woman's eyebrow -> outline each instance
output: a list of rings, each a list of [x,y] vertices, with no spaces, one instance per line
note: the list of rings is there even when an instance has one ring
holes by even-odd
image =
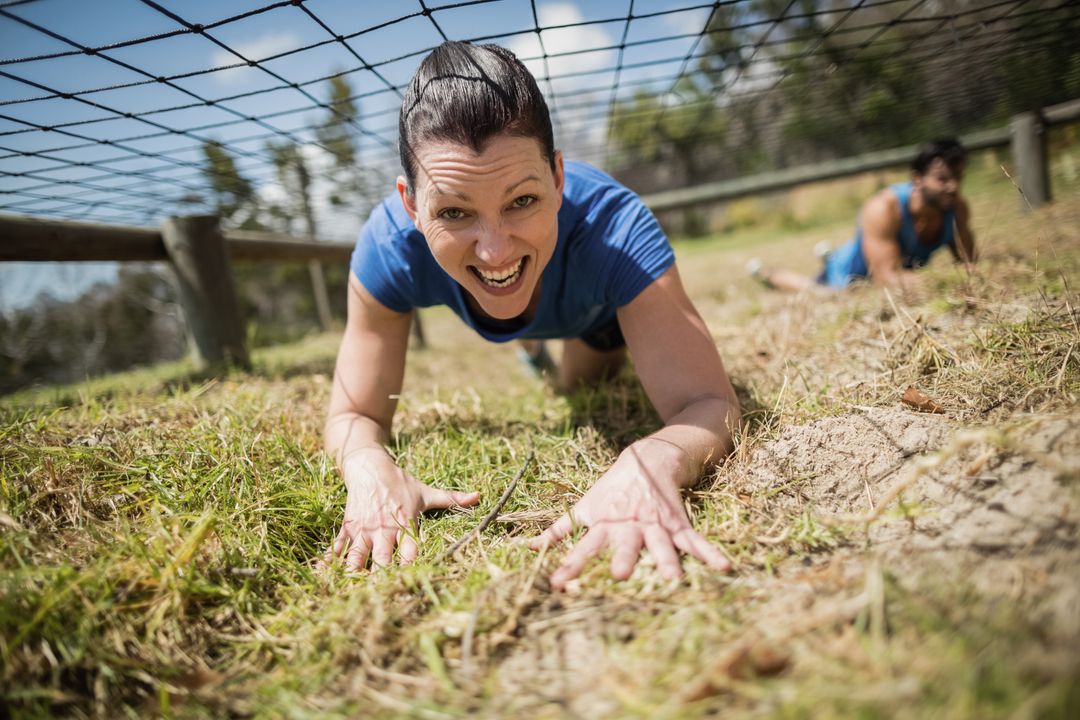
[[[460,191],[444,191],[436,187],[432,187],[428,194],[431,201],[434,201],[449,197],[456,197],[466,202],[470,201],[469,195]]]
[[[530,175],[528,176],[508,185],[504,191],[504,195],[508,195],[516,188],[521,185],[531,180],[540,181],[540,178],[536,175]]]
[[[429,196],[433,201],[452,196],[467,202],[471,200],[470,196],[466,193],[459,191],[445,191],[436,186],[431,188]],[[508,195],[512,193],[514,189],[523,184],[530,181],[540,181],[539,175],[531,174],[512,183],[505,188],[504,195]]]

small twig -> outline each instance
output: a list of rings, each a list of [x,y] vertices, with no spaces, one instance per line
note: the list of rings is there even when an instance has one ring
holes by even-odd
[[[1068,364],[1074,350],[1076,343],[1072,343],[1069,347],[1066,353],[1065,358],[1057,375],[1054,386],[1056,391],[1060,390]]]
[[[464,535],[438,557],[440,562],[450,557],[467,542],[475,536],[483,532],[498,515],[509,499],[523,475],[534,458],[535,453],[531,448],[524,462],[516,475],[504,491],[492,510],[482,519],[478,526]]]

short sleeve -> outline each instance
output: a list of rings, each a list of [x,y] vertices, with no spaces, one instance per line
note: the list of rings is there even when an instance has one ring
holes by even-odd
[[[675,257],[669,241],[655,217],[638,196],[628,189],[620,188],[614,195],[614,201],[606,222],[601,224],[603,234],[602,241],[605,256],[606,300],[617,308],[629,303],[674,264]]]
[[[391,216],[385,202],[376,207],[362,229],[351,258],[350,268],[370,294],[388,308],[397,312],[408,312],[414,307],[415,285],[411,267],[407,255],[408,230],[400,227]]]

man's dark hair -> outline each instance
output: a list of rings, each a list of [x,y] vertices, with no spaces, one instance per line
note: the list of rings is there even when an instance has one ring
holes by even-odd
[[[555,155],[552,126],[546,103],[532,75],[511,51],[493,44],[476,45],[466,42],[446,41],[427,55],[412,78],[405,94],[399,119],[399,153],[410,193],[415,186],[416,168],[416,148],[428,141],[448,141],[469,147],[479,154],[488,140],[501,133],[536,139],[554,171]]]
[[[951,169],[955,171],[964,165],[966,158],[966,149],[954,138],[946,138],[932,141],[921,146],[917,155],[911,163],[911,168],[915,174],[924,175],[934,160],[939,158]]]

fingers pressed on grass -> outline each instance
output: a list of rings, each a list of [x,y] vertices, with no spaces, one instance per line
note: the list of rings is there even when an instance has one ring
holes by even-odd
[[[690,528],[686,528],[674,534],[673,539],[676,546],[681,551],[694,557],[703,562],[710,568],[721,571],[728,571],[731,567],[730,561],[720,549],[694,530]]]
[[[353,541],[346,555],[346,569],[355,572],[360,572],[365,568],[370,550],[370,546],[368,540],[362,536],[358,536]]]
[[[393,555],[396,542],[397,532],[396,528],[391,530],[384,529],[375,534],[371,554],[372,565],[387,566],[391,564],[393,560]]]
[[[466,507],[476,504],[479,499],[479,492],[448,491],[424,485],[421,491],[421,497],[425,509],[445,509],[455,507]]]
[[[539,550],[545,545],[553,545],[568,535],[573,529],[573,521],[569,513],[565,513],[541,534],[529,540],[527,544],[532,550]]]
[[[673,544],[670,533],[665,528],[658,524],[650,524],[645,527],[644,536],[646,546],[656,562],[660,573],[664,577],[670,579],[681,577],[682,571],[678,555]]]
[[[551,585],[556,589],[562,589],[568,581],[578,577],[588,561],[597,555],[605,546],[607,539],[607,534],[602,526],[590,529],[580,541],[568,554],[560,566],[551,577]]]
[[[346,538],[341,532],[327,548],[324,554],[323,561],[329,565],[334,559],[342,556],[345,550],[347,543],[347,537]]]
[[[418,555],[418,545],[411,533],[402,532],[398,548],[398,560],[401,565],[409,564],[415,561]]]
[[[644,540],[641,531],[636,527],[625,527],[612,531],[610,544],[612,548],[611,571],[613,578],[617,580],[624,580],[630,577],[639,559]]]

